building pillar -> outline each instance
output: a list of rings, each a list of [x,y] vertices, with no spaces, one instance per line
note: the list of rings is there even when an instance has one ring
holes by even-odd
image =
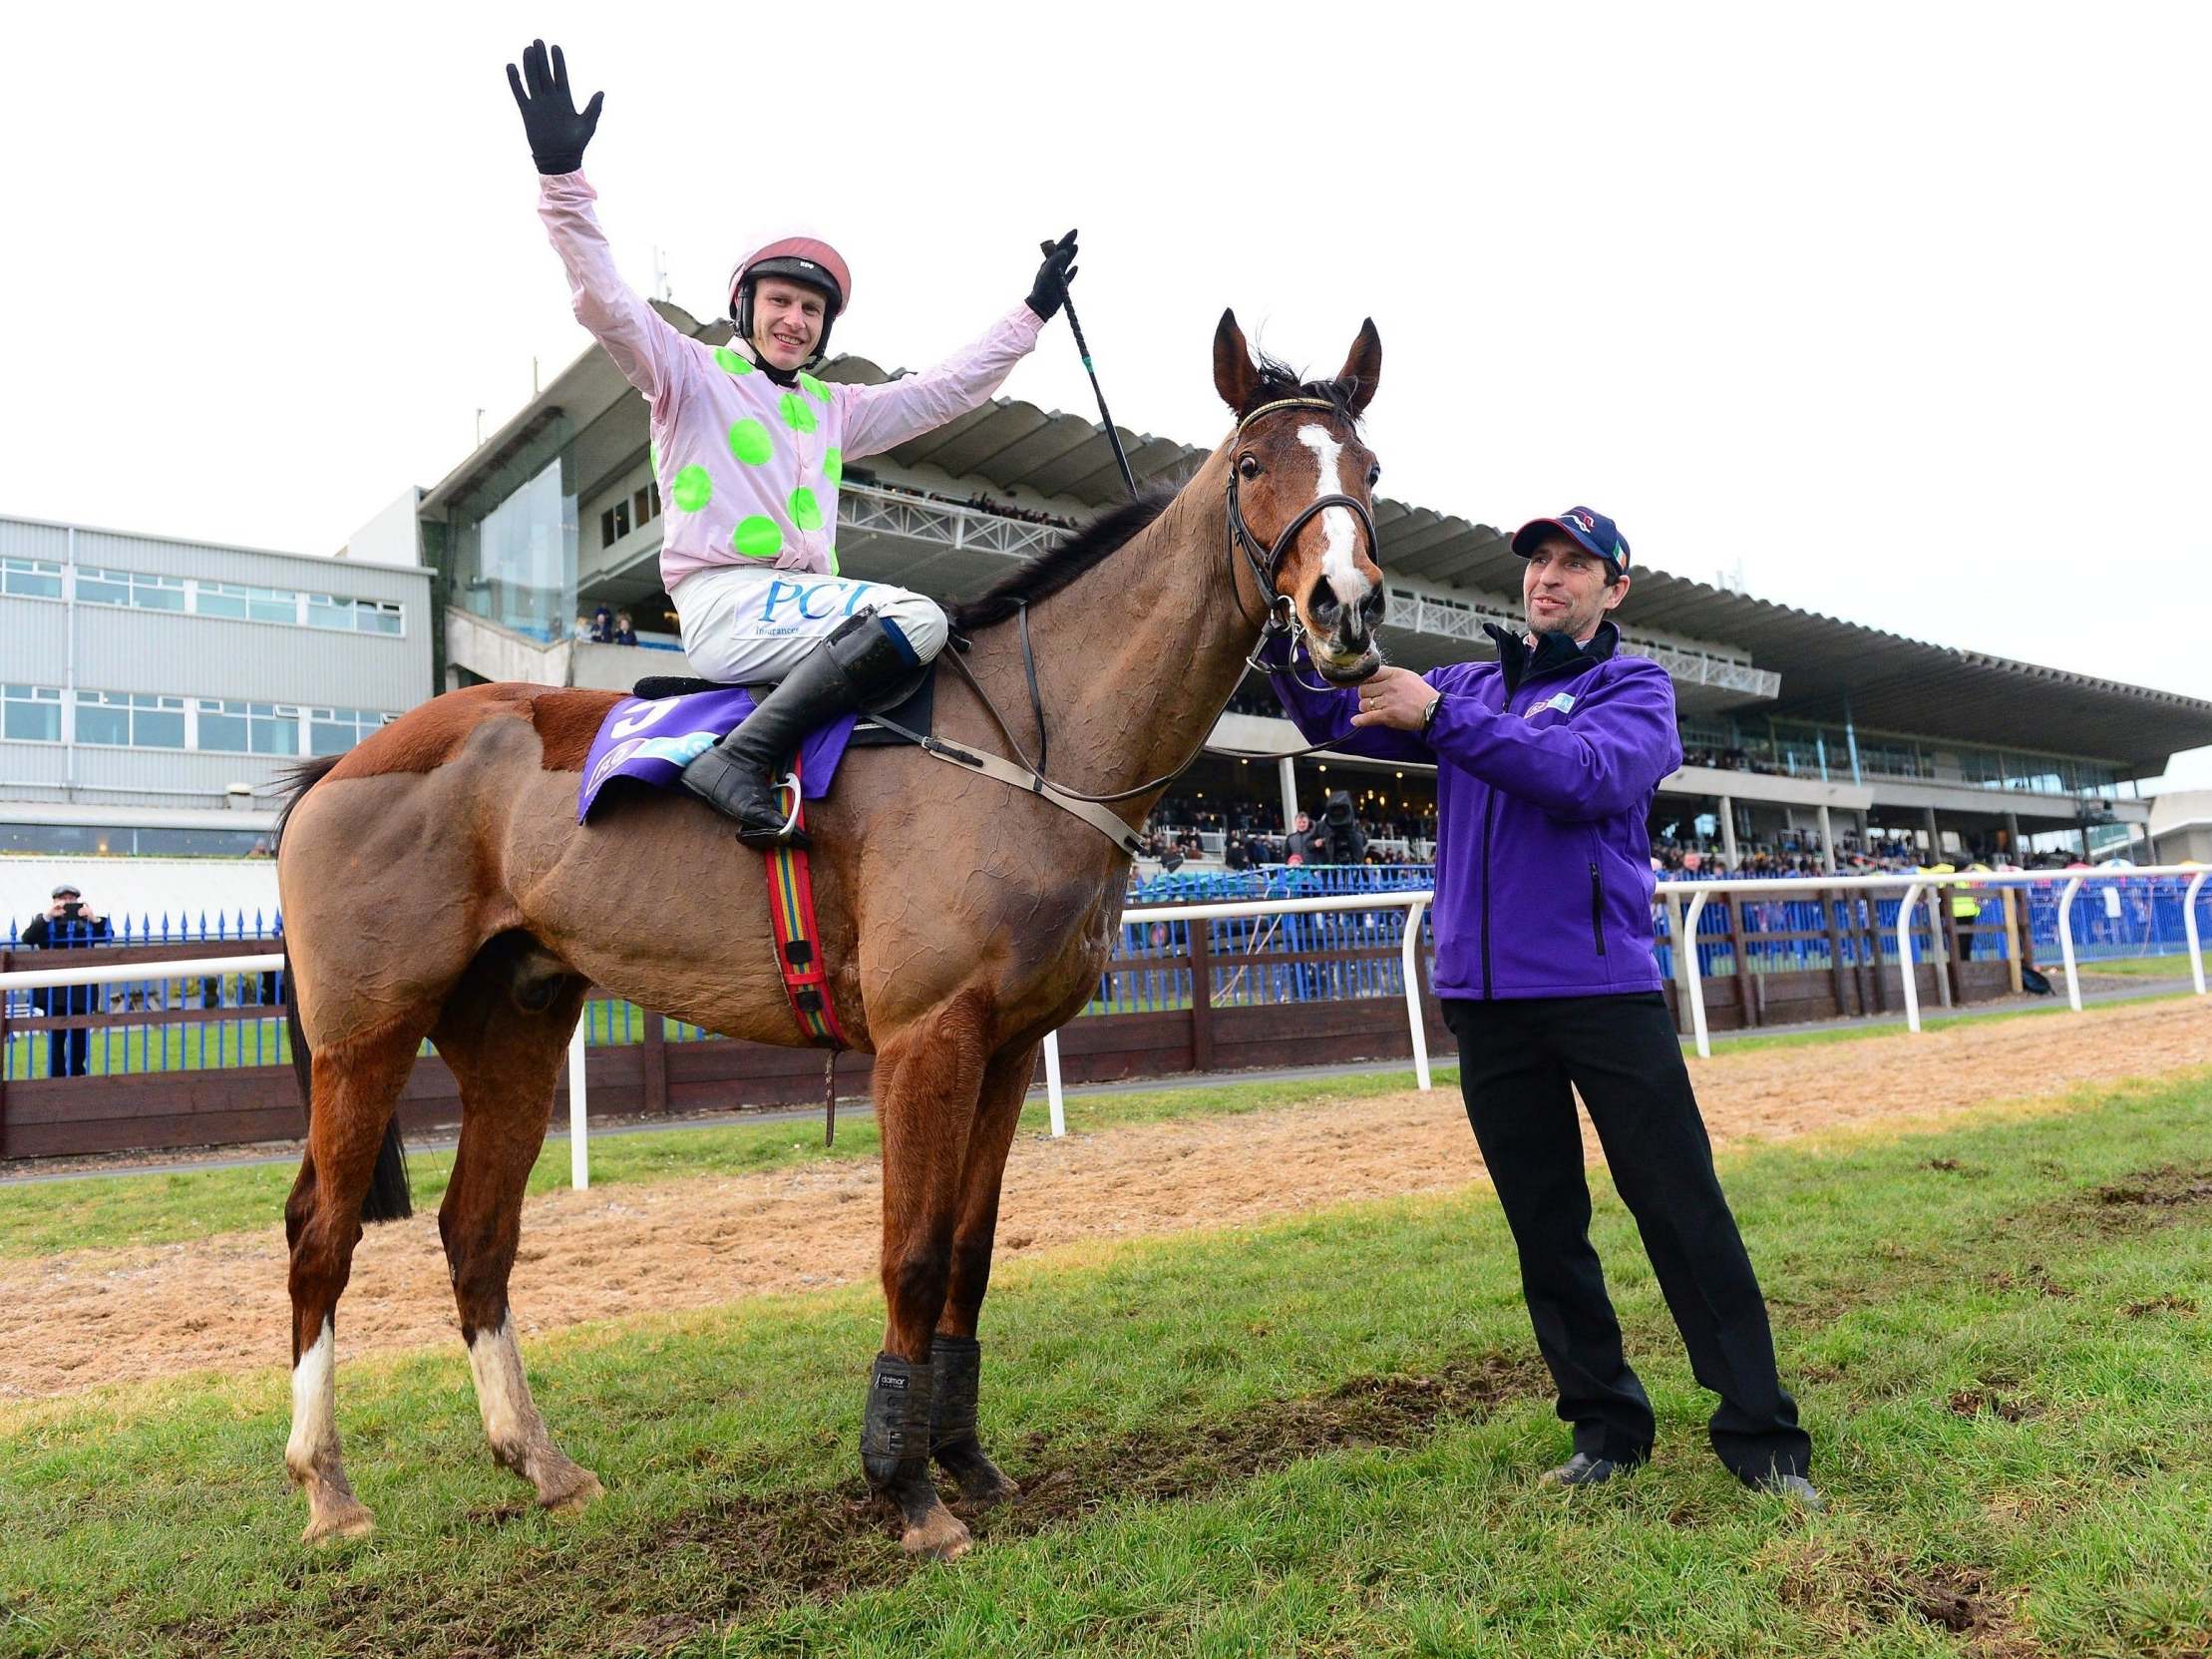
[[[1293,761],[1287,756],[1279,759],[1279,780],[1283,814],[1282,833],[1286,836],[1291,833],[1297,811],[1297,800]]]
[[[1941,861],[1940,833],[1934,807],[1926,807],[1923,814],[1928,846],[1928,856],[1925,862],[1931,865]]]
[[[1829,806],[1824,803],[1818,807],[1819,829],[1822,845],[1822,865],[1824,873],[1834,874],[1837,868],[1831,812]]]
[[[2018,813],[2007,810],[2005,817],[2008,841],[2008,855],[2012,862],[2025,865],[2025,855],[2021,845],[2021,834]]]
[[[1737,867],[1738,859],[1736,832],[1733,820],[1733,802],[1731,796],[1721,795],[1718,799],[1718,815],[1722,840],[1724,866],[1731,871]]]

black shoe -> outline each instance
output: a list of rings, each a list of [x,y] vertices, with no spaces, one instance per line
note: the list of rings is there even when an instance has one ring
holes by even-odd
[[[1572,1487],[1599,1484],[1630,1471],[1637,1465],[1578,1452],[1566,1463],[1546,1472],[1541,1478],[1546,1483]]]
[[[1778,1496],[1809,1513],[1823,1513],[1826,1507],[1825,1500],[1819,1491],[1805,1476],[1794,1474],[1777,1474],[1763,1480],[1748,1482],[1755,1489]]]
[[[681,775],[684,786],[736,821],[738,840],[757,849],[808,845],[804,832],[784,833],[790,808],[770,780],[787,772],[790,759],[805,737],[843,714],[874,705],[894,693],[915,670],[911,649],[867,608],[841,625],[764,697],[739,726],[689,763]]]

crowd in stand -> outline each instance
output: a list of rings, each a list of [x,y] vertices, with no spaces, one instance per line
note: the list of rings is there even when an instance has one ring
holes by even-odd
[[[887,484],[861,469],[848,468],[845,475],[848,479],[903,496],[948,505],[1057,529],[1072,530],[1078,527],[1077,521],[1067,516],[1005,503],[978,493],[961,497],[901,485]]]

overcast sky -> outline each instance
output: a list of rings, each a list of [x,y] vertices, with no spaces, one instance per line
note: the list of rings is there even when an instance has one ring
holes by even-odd
[[[1751,593],[1914,635],[2212,698],[2207,270],[2212,9],[2200,6],[615,6],[12,8],[0,29],[0,122],[14,221],[1,261],[0,512],[325,553],[409,483],[432,484],[529,397],[534,354],[548,377],[587,345],[534,211],[535,176],[502,69],[536,33],[564,45],[578,94],[607,93],[586,168],[624,271],[648,288],[657,245],[676,301],[712,315],[732,255],[765,232],[801,228],[835,239],[856,271],[838,347],[918,367],[970,337],[1027,291],[1040,236],[1082,226],[1078,306],[1121,424],[1208,444],[1225,430],[1207,353],[1225,303],[1281,355],[1332,371],[1369,313],[1386,346],[1370,427],[1389,495],[1503,526],[1582,501],[1618,518],[1642,561],[1694,578],[1739,568]],[[1048,407],[1091,409],[1073,347],[1057,326],[1005,390]],[[2196,751],[2172,781],[2212,786],[2212,750]]]

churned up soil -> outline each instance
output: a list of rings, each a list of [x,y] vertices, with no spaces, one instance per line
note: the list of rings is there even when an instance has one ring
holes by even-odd
[[[1330,1203],[1461,1189],[1483,1173],[1454,1088],[1317,1105],[1017,1140],[1006,1173],[998,1246],[1002,1261],[1082,1240],[1259,1223]],[[882,1176],[875,1162],[815,1163],[739,1176],[550,1194],[529,1199],[513,1289],[516,1321],[525,1336],[579,1322],[719,1304],[747,1296],[869,1280],[876,1274]],[[1756,1049],[1689,1061],[1706,1121],[1716,1144],[1782,1139],[1826,1127],[1892,1117],[1936,1118],[1971,1105],[2162,1074],[2212,1061],[2212,1008],[2194,1000],[2109,1010],[2090,1022],[2059,1016],[1959,1026],[1918,1037]],[[0,1265],[0,1398],[48,1395],[189,1370],[279,1368],[289,1364],[286,1264],[279,1217],[264,1229],[170,1246],[88,1251]],[[458,1325],[434,1214],[368,1229],[339,1316],[344,1355],[458,1342]]]

